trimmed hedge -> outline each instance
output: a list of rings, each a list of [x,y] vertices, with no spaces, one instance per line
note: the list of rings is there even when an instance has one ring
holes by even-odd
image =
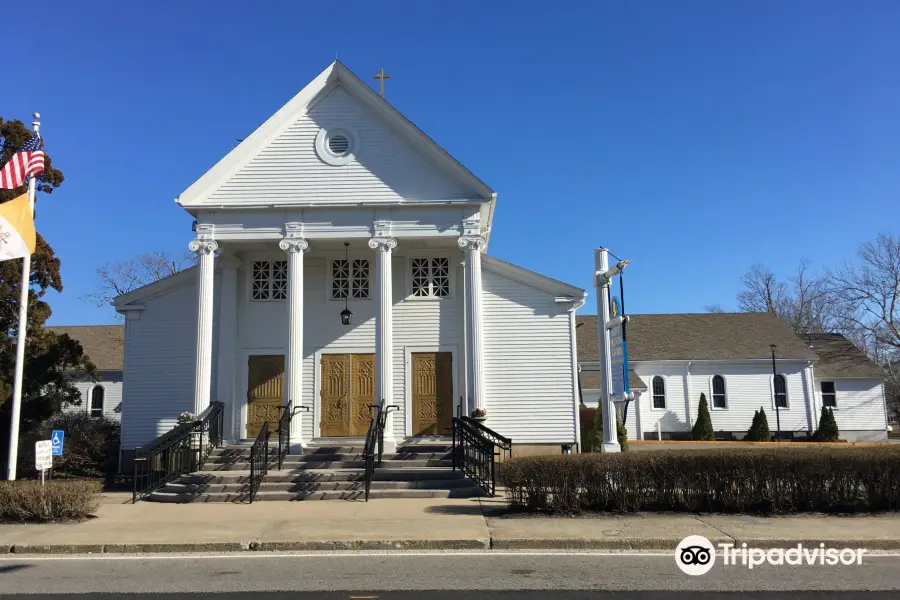
[[[597,409],[582,404],[579,406],[580,428],[580,448],[581,452],[592,452],[595,446],[594,431],[594,422]]]
[[[0,481],[0,521],[34,521],[39,522],[78,519],[86,518],[98,509],[101,490],[101,482],[94,480],[73,480],[48,481],[43,487],[38,481]]]
[[[54,429],[65,430],[64,449],[62,456],[53,457],[54,477],[109,477],[117,471],[120,437],[120,423],[107,417],[91,417],[83,412],[62,412],[52,416],[23,436],[19,446],[19,473],[24,477],[40,477],[34,468],[34,443],[39,440],[49,440]]]
[[[680,450],[634,453],[523,457],[504,462],[500,475],[512,508],[553,513],[662,511],[769,514],[808,512],[834,513],[892,511],[900,510],[900,446],[873,447],[733,448],[717,450]]]

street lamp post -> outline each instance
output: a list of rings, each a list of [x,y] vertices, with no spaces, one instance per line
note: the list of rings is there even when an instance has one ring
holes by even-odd
[[[772,382],[773,396],[776,414],[777,441],[781,441],[780,419],[780,415],[778,398],[777,387],[777,374],[775,358],[775,351],[776,347],[775,343],[770,345],[772,360],[773,378]]]

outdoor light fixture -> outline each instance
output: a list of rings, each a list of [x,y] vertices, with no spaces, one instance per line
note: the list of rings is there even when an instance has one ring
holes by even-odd
[[[345,309],[340,313],[342,325],[350,325],[352,320],[352,313],[348,307],[348,302],[350,291],[350,283],[348,279],[348,285],[345,294]],[[345,242],[345,257],[349,276],[349,242]]]

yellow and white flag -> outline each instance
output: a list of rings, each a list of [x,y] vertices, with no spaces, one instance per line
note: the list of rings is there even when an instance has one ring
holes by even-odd
[[[34,252],[36,243],[36,234],[27,194],[23,194],[13,200],[0,204],[0,261],[24,257]]]

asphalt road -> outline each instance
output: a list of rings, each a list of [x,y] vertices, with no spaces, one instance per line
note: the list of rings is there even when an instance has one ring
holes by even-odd
[[[167,600],[187,599],[189,593],[207,592],[211,598],[276,600],[283,599],[450,600],[505,600],[637,598],[641,599],[754,598],[789,598],[793,600],[844,598],[896,598],[900,589],[900,556],[867,557],[862,566],[761,567],[753,569],[717,566],[706,576],[692,577],[679,572],[672,556],[577,553],[466,553],[248,554],[197,556],[185,555],[78,558],[0,558],[0,594],[5,599],[17,594],[87,594],[86,598],[111,598],[107,594],[151,594]],[[624,595],[610,593],[617,591],[642,592]]]

